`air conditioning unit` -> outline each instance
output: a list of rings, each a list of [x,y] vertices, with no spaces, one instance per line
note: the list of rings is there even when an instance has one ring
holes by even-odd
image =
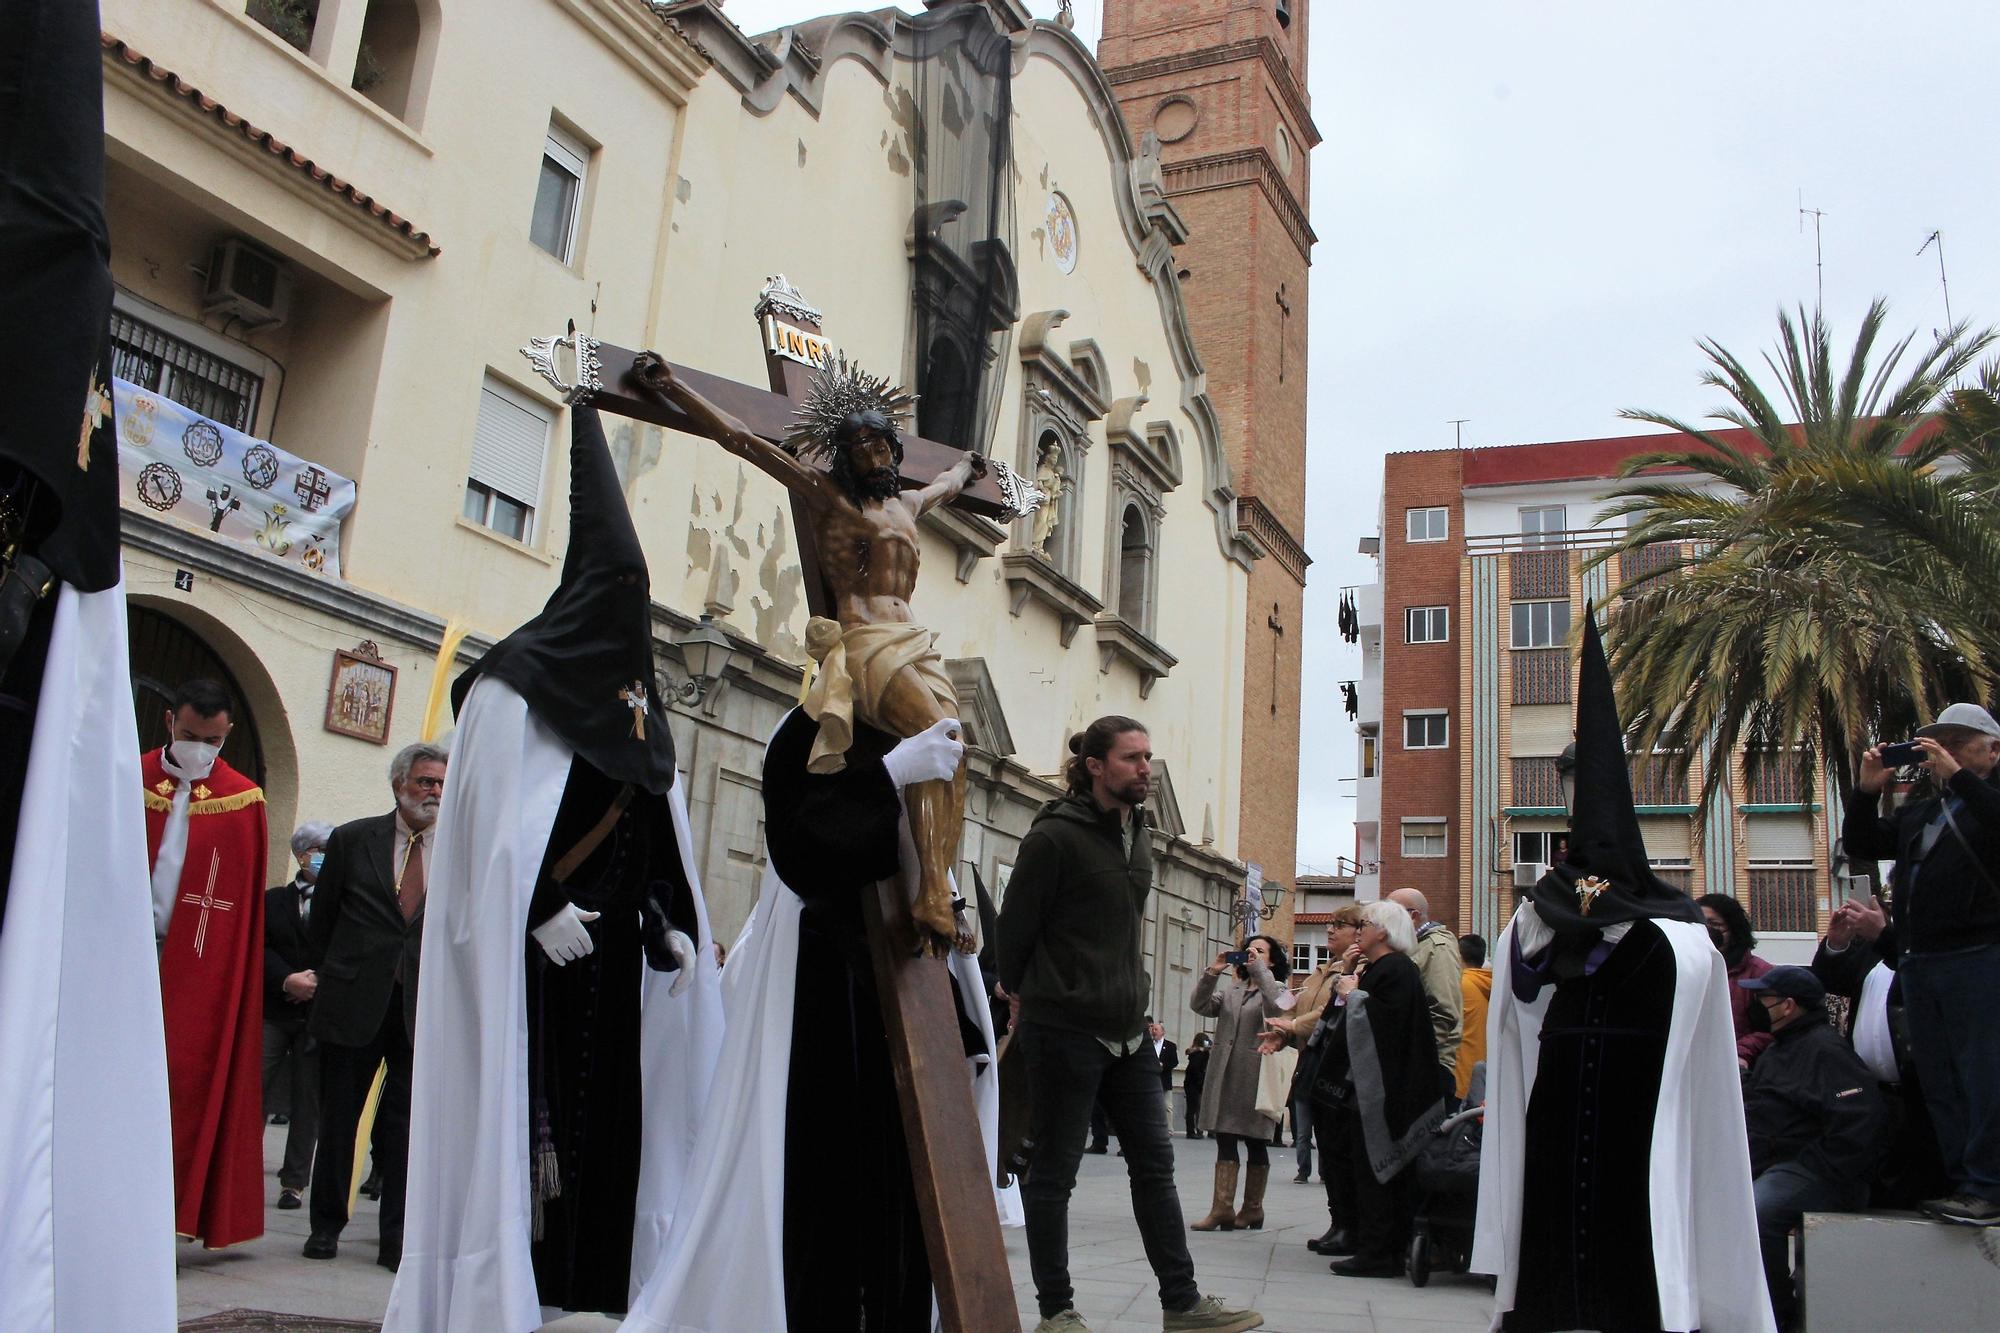
[[[240,239],[232,238],[217,244],[208,267],[202,301],[204,314],[225,314],[250,327],[272,327],[283,323],[288,316],[293,283],[284,261]]]
[[[1528,862],[1515,864],[1512,869],[1513,885],[1516,890],[1526,891],[1532,889],[1549,870],[1547,863]]]

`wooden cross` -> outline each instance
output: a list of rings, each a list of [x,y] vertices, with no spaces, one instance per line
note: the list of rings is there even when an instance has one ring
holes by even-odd
[[[199,897],[191,893],[182,895],[181,902],[201,907],[193,943],[198,959],[205,955],[205,938],[210,910],[224,911],[233,910],[235,903],[215,898],[215,889],[219,871],[219,852],[212,851],[211,865],[205,889]]]
[[[984,1333],[1018,1326],[1019,1318],[994,1198],[994,1185],[965,1063],[950,976],[945,959],[917,956],[898,938],[908,915],[899,883],[887,879],[862,901],[872,964],[882,1005],[920,1214],[942,1324],[947,1333]],[[820,316],[781,275],[768,281],[753,312],[763,337],[769,389],[762,390],[677,364],[671,369],[687,386],[773,444],[784,440],[817,361],[831,346],[820,330]],[[573,403],[586,399],[602,410],[697,435],[685,414],[633,381],[631,369],[639,353],[576,335],[573,326],[566,338],[537,339],[523,350],[538,371]],[[904,431],[901,473],[906,486],[923,486],[957,463],[966,451]],[[964,510],[1003,521],[1015,515],[1021,499],[1006,469],[996,467],[951,502]],[[792,510],[809,612],[832,619],[834,608],[800,498],[792,496]],[[556,367],[557,348],[573,348],[577,363],[572,381]],[[981,1077],[998,1077],[991,1065]]]
[[[645,720],[649,711],[649,702],[645,686],[642,681],[635,680],[630,687],[622,688],[618,691],[619,697],[633,713],[633,736],[643,742],[645,738]]]

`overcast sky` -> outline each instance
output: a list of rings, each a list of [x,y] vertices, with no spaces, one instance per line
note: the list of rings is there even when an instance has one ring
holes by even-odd
[[[2000,215],[1991,68],[2000,51],[2000,13],[1962,1],[1912,0],[1893,6],[1849,0],[1458,0],[1399,6],[1299,1],[1310,13],[1309,93],[1323,142],[1313,155],[1309,513],[1309,582],[1299,861],[1322,869],[1351,854],[1355,747],[1335,687],[1359,673],[1359,657],[1334,630],[1339,589],[1374,576],[1356,541],[1375,530],[1383,453],[1452,445],[1451,418],[1465,418],[1464,443],[1479,446],[1636,433],[1616,412],[1642,406],[1697,419],[1717,402],[1697,385],[1703,336],[1748,356],[1772,344],[1778,307],[1816,302],[1813,223],[1799,207],[1822,210],[1825,308],[1842,343],[1873,296],[1887,297],[1895,335],[1946,323],[1936,252],[1916,253],[1933,229],[1943,233],[1953,315],[1980,324],[2000,316],[2000,254],[1991,240]],[[823,0],[729,0],[726,12],[750,33],[835,10]],[[1094,46],[1102,0],[1077,0],[1078,33]],[[1054,0],[1033,0],[1037,15],[1053,16]]]

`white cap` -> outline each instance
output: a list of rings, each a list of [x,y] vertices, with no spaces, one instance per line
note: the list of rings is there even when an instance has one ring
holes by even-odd
[[[1984,707],[1970,703],[1953,703],[1943,710],[1935,723],[1919,728],[1915,734],[1919,736],[1935,736],[1944,731],[1954,729],[1965,729],[2000,738],[2000,725]]]

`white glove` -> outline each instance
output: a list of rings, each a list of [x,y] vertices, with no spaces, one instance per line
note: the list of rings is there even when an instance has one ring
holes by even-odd
[[[678,970],[670,986],[669,997],[677,997],[692,983],[695,974],[696,956],[694,941],[685,933],[675,930],[669,930],[666,935],[666,946],[678,965]]]
[[[961,735],[962,727],[956,719],[947,718],[939,721],[917,736],[903,740],[883,757],[883,764],[898,791],[913,783],[928,781],[949,781],[956,773],[965,748]]]
[[[531,934],[551,961],[560,966],[594,952],[594,944],[584,924],[598,919],[600,913],[580,910],[573,903],[566,903]]]

